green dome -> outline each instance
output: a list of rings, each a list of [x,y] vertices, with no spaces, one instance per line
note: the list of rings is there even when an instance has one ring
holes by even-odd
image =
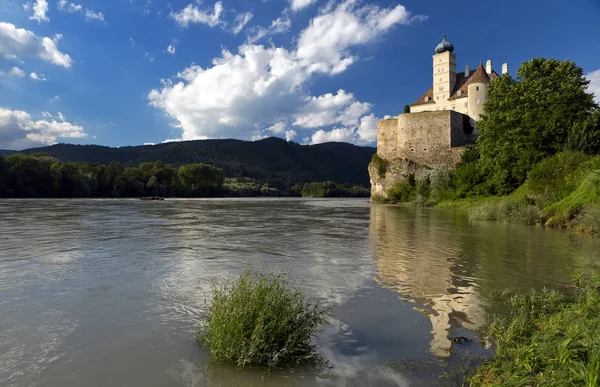
[[[454,51],[454,47],[451,43],[446,40],[446,33],[445,35],[444,33],[442,42],[437,45],[434,51],[438,54],[442,53],[447,51],[452,52]]]

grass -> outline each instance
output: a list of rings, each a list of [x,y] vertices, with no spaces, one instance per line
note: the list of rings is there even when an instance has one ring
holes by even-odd
[[[565,295],[556,291],[546,290],[514,295],[510,300],[510,315],[506,317],[495,317],[487,332],[495,341],[497,348],[494,358],[478,367],[469,379],[471,386],[599,386],[600,379],[600,277],[595,271],[586,277],[579,272],[573,279],[575,290],[572,294]]]
[[[474,207],[469,210],[469,218],[475,220],[494,220],[506,223],[528,224],[533,225],[539,223],[539,209],[523,200],[512,197],[508,197],[498,200],[484,202]]]
[[[212,297],[207,305],[206,312],[199,325],[195,339],[206,348],[213,362],[234,364],[241,368],[252,366],[263,366],[270,367],[295,364],[305,361],[318,359],[313,337],[319,332],[329,316],[329,311],[305,296],[301,289],[294,286],[286,274],[264,274],[252,269],[246,269],[237,280],[213,286]]]

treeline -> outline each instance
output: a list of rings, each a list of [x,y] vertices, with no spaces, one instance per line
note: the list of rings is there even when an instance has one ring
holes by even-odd
[[[368,196],[367,187],[330,183],[310,183],[303,185],[295,185],[286,190],[270,186],[266,183],[261,184],[250,178],[225,178],[223,170],[207,164],[197,163],[183,165],[176,168],[161,161],[140,163],[138,167],[126,167],[116,161],[107,165],[78,162],[67,162],[63,163],[43,153],[29,155],[15,154],[8,156],[0,156],[0,197],[25,198],[81,198],[104,197],[126,198],[150,196],[169,197],[212,197],[301,196],[304,185],[318,186],[324,184],[327,188],[319,195],[315,193],[305,196]]]
[[[369,185],[367,166],[376,148],[355,146],[347,143],[327,143],[312,145],[302,145],[277,138],[267,138],[259,141],[245,141],[229,139],[202,140],[188,141],[141,146],[127,146],[116,148],[93,145],[83,145],[61,144],[35,149],[27,149],[20,152],[28,155],[44,152],[62,162],[81,162],[107,165],[113,161],[121,163],[124,167],[135,167],[142,163],[160,161],[175,167],[197,163],[208,164],[222,169],[226,177],[243,179],[248,178],[281,190],[288,191],[293,185],[316,181],[334,181],[340,183]]]
[[[589,228],[600,232],[600,221],[584,223],[600,214],[600,110],[592,95],[586,91],[589,84],[582,69],[572,62],[537,58],[520,65],[516,79],[507,74],[490,82],[483,115],[477,126],[479,137],[475,146],[465,152],[462,160],[455,170],[435,168],[427,179],[420,181],[410,178],[396,185],[387,195],[398,201],[414,201],[421,206],[459,200],[482,203],[471,210],[472,218],[524,223],[539,223],[549,226]]]

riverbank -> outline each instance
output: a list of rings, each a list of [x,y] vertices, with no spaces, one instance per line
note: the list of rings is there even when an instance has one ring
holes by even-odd
[[[469,378],[470,386],[496,386],[501,385],[524,386],[598,386],[600,382],[600,315],[600,278],[597,273],[593,272],[586,277],[579,273],[574,276],[573,284],[574,292],[565,294],[553,290],[533,291],[523,294],[516,294],[510,298],[510,316],[494,318],[487,333],[494,339],[497,349],[493,359],[478,366]]]
[[[563,152],[539,162],[528,174],[527,180],[513,192],[505,196],[463,196],[452,172],[432,174],[430,181],[407,181],[397,184],[387,195],[392,199],[372,198],[374,203],[401,203],[418,206],[463,210],[468,211],[470,220],[486,220],[520,224],[539,225],[550,228],[570,229],[579,232],[594,234],[600,233],[600,156],[591,156],[578,152]]]

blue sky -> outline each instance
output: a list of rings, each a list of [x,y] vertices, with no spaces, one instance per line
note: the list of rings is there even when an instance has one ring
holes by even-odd
[[[431,86],[431,56],[444,31],[455,46],[459,68],[491,59],[497,72],[505,61],[513,75],[521,62],[538,56],[573,60],[582,67],[600,96],[600,53],[597,40],[600,22],[600,0],[508,1],[503,2],[311,0],[202,0],[0,0],[0,149],[20,149],[62,142],[119,146],[205,138],[257,139],[272,135],[303,143],[342,141],[375,146],[377,119],[398,114]]]

